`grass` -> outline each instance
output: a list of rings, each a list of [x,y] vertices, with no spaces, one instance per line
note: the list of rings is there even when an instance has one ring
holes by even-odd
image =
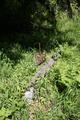
[[[65,46],[60,46],[62,53],[62,58],[59,59],[57,63],[51,70],[45,78],[40,81],[38,81],[37,86],[39,92],[39,98],[43,101],[39,101],[46,107],[47,111],[43,113],[45,114],[43,118],[43,120],[49,120],[47,119],[54,120],[79,120],[80,118],[80,110],[79,106],[80,100],[80,57],[79,52],[76,47],[71,47],[67,45],[63,45]],[[37,119],[42,120],[41,118],[37,118]],[[49,106],[48,104],[49,102]],[[41,111],[42,113],[42,110]],[[40,111],[39,112],[40,114]]]
[[[63,16],[59,21],[58,25],[57,25],[59,32],[57,36],[55,36],[55,40],[59,41],[58,42],[58,46],[61,51],[61,58],[57,61],[56,65],[52,67],[48,74],[43,78],[39,80],[35,83],[36,95],[36,97],[33,103],[30,108],[26,101],[25,102],[22,98],[23,94],[27,87],[30,80],[34,74],[36,72],[37,68],[35,65],[34,54],[34,50],[32,51],[28,51],[22,48],[19,44],[15,44],[8,47],[7,48],[8,44],[5,44],[5,47],[2,47],[2,49],[0,49],[0,120],[27,120],[29,119],[30,109],[32,110],[33,109],[33,120],[80,120],[80,27],[79,22],[80,24],[80,18],[74,18],[74,20],[69,20],[69,18],[65,17],[64,13]],[[54,51],[54,49],[50,49],[52,50],[47,53],[50,56]],[[52,37],[51,40],[54,36],[50,36]],[[65,21],[67,22],[63,22],[63,20]],[[59,15],[58,18],[59,20]]]
[[[0,96],[0,106],[1,110],[0,111],[0,115],[1,119],[8,117],[10,113],[10,116],[13,116],[12,119],[21,119],[20,117],[22,113],[23,114],[23,118],[22,119],[25,119],[25,115],[28,116],[27,114],[27,110],[26,106],[23,101],[22,98],[22,94],[23,94],[26,87],[27,87],[27,83],[28,83],[31,77],[35,70],[35,67],[32,60],[33,60],[32,55],[32,53],[28,53],[24,54],[23,52],[24,59],[20,61],[17,65],[13,67],[11,61],[5,59],[4,58],[0,64],[0,92],[1,93]]]

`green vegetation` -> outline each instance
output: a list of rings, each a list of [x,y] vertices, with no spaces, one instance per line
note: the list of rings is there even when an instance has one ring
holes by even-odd
[[[1,19],[0,24],[5,23],[2,18],[5,18],[10,15],[9,21],[11,21],[9,24],[7,18],[6,20],[6,25],[10,27],[12,23],[12,18],[16,19],[16,20],[13,25],[7,32],[9,32],[12,27],[17,24],[14,29],[21,29],[21,31],[15,32],[11,31],[10,35],[5,33],[4,31],[2,35],[1,34],[0,49],[0,120],[29,120],[29,116],[32,115],[33,119],[34,120],[80,120],[80,16],[78,12],[78,8],[80,4],[80,2],[77,0],[77,3],[73,0],[74,2],[69,5],[67,11],[62,9],[65,5],[68,0],[64,0],[62,4],[59,4],[60,0],[57,0],[57,5],[58,5],[55,10],[55,8],[56,0],[50,0],[48,1],[50,4],[40,1],[39,0],[36,4],[36,0],[31,2],[26,3],[26,1],[20,0],[20,2],[14,0],[14,3],[6,1],[5,5],[1,4],[0,12],[6,8],[8,8],[7,11],[3,11],[1,15],[2,19]],[[35,61],[34,56],[37,49],[35,48],[40,40],[42,47],[42,49],[46,51],[46,54],[47,58],[50,58],[54,52],[59,48],[61,52],[61,56],[56,63],[50,70],[46,75],[45,77],[38,80],[37,80],[35,84],[36,96],[34,99],[33,105],[29,106],[27,102],[23,98],[24,93],[27,87],[30,80],[37,70],[38,66],[35,65]],[[23,26],[25,29],[28,23],[29,26],[27,27],[32,28],[29,34],[27,33],[26,35],[26,30],[23,29]],[[31,10],[31,12],[27,13],[23,11],[27,11],[30,6]],[[54,16],[54,20],[52,22],[52,15]],[[32,2],[37,7],[31,7],[33,6]],[[49,10],[50,10],[48,7],[52,8],[50,12]],[[33,13],[31,8],[34,8],[34,9]],[[33,114],[29,113],[32,112],[32,111],[29,110],[33,110]],[[31,32],[33,28],[34,32]],[[72,4],[75,2],[77,4]],[[23,12],[20,14],[21,10]],[[25,14],[27,16],[24,18]],[[53,11],[52,9],[53,7],[54,9]],[[50,6],[46,5],[51,5],[51,7]],[[48,19],[48,21],[45,20]]]

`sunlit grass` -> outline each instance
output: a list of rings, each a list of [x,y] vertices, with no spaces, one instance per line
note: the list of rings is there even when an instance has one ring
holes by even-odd
[[[74,19],[75,20],[71,20],[68,18],[63,14],[63,15],[60,20],[57,27],[58,27],[59,32],[55,38],[57,40],[59,49],[61,50],[61,56],[56,63],[46,75],[45,77],[38,80],[35,84],[36,93],[36,97],[34,103],[36,105],[36,100],[37,102],[38,100],[37,106],[36,106],[35,107],[34,116],[34,120],[79,120],[80,118],[80,27],[79,22],[80,24],[80,19],[79,17]],[[26,102],[22,99],[23,94],[27,87],[30,80],[37,70],[37,66],[35,64],[34,54],[35,54],[34,50],[31,51],[24,49],[18,43],[13,45],[8,48],[6,43],[6,47],[5,51],[4,48],[0,50],[0,120],[28,120],[29,118],[29,107]],[[53,53],[54,53],[54,49],[51,49],[48,53],[46,52],[47,56],[48,60]],[[51,40],[53,36],[51,36]],[[33,109],[34,106],[32,108]]]

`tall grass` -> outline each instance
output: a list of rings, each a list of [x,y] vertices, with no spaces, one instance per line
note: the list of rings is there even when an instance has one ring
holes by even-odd
[[[57,26],[58,32],[55,37],[51,34],[50,40],[54,42],[50,42],[53,47],[53,43],[57,42],[58,46],[61,51],[61,57],[57,62],[51,69],[47,75],[43,78],[39,80],[35,83],[36,95],[36,97],[34,103],[35,107],[34,114],[34,120],[80,120],[80,27],[79,22],[80,24],[80,17],[78,16],[74,17],[73,19],[69,19],[65,13],[61,14],[62,15],[58,14],[57,19],[58,19]],[[4,48],[0,49],[0,120],[28,120],[29,118],[29,107],[27,103],[27,102],[22,99],[23,94],[28,85],[29,81],[36,71],[37,67],[35,65],[34,54],[34,50],[30,52],[30,51],[23,50],[23,48],[18,44],[14,44],[7,49],[8,47],[4,50]],[[54,48],[48,53],[49,55],[54,52]],[[38,106],[37,106],[35,101],[38,101]],[[8,46],[7,43],[6,46]]]

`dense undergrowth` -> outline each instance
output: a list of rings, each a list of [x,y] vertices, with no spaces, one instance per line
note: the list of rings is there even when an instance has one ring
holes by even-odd
[[[39,101],[39,105],[36,109],[35,107],[34,116],[34,120],[80,120],[80,23],[80,17],[75,16],[72,20],[65,16],[67,15],[63,13],[62,17],[58,16],[59,21],[57,24],[58,32],[55,36],[51,35],[50,40],[51,44],[51,48],[53,48],[55,41],[57,41],[56,47],[57,46],[61,51],[61,58],[59,58],[55,66],[53,66],[49,72],[44,78],[37,81],[35,85],[37,97],[38,103]],[[28,51],[22,48],[22,46],[17,43],[17,44],[12,45],[4,50],[3,46],[0,50],[0,120],[28,120],[29,118],[29,107],[27,103],[27,102],[22,99],[23,94],[28,85],[29,81],[36,71],[37,70],[37,66],[35,66],[34,54],[34,50],[32,51]],[[54,49],[51,49],[47,54],[50,55],[53,53]],[[6,45],[7,47],[7,42]]]

